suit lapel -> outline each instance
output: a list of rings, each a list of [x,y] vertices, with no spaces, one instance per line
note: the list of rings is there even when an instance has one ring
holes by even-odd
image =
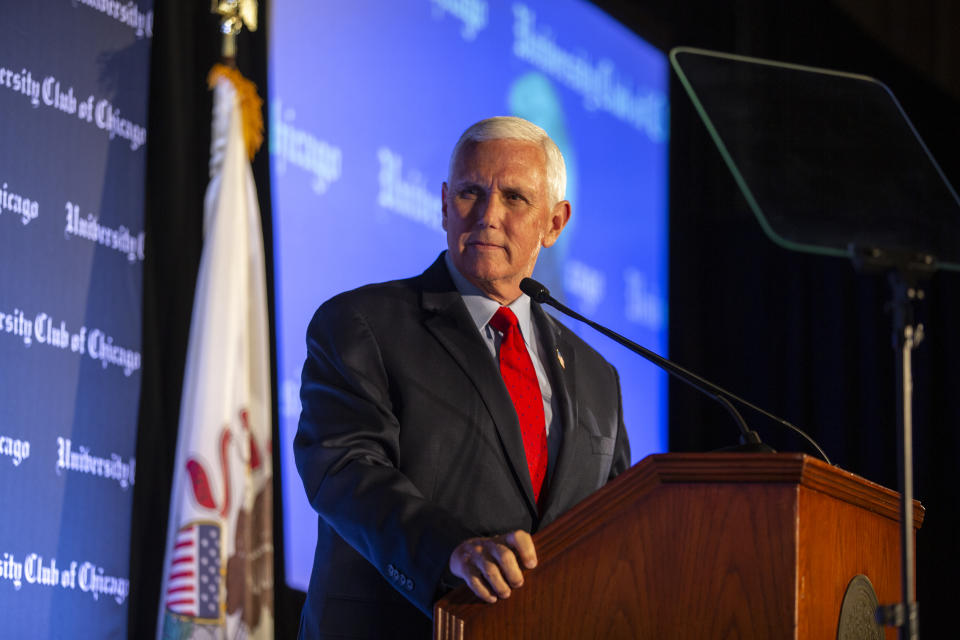
[[[575,400],[576,396],[575,381],[573,373],[576,369],[575,352],[571,343],[564,338],[559,325],[535,302],[532,307],[540,338],[543,343],[553,393],[557,395],[560,412],[560,422],[563,435],[559,451],[547,489],[547,494],[542,504],[541,519],[548,522],[556,518],[557,505],[566,505],[564,498],[567,488],[564,481],[576,476],[577,453],[572,445],[575,440],[574,433],[578,418],[578,407]]]
[[[441,256],[423,275],[422,305],[424,312],[424,324],[471,381],[489,412],[516,480],[523,490],[528,506],[535,518],[537,513],[522,437],[515,409],[504,384],[498,368],[450,278]]]

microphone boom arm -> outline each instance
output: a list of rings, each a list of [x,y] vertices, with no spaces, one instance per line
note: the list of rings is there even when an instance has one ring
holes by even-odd
[[[613,331],[585,317],[564,305],[551,296],[547,288],[531,278],[524,278],[520,284],[520,289],[538,303],[550,305],[567,315],[586,324],[595,330],[634,352],[721,404],[730,414],[739,427],[743,444],[756,447],[763,447],[758,434],[750,429],[743,418],[730,401],[730,399],[796,432],[808,442],[828,464],[832,464],[820,446],[802,430],[783,419],[776,416],[669,360]]]

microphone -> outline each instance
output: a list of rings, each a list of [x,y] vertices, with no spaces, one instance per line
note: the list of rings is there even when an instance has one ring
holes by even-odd
[[[633,342],[617,333],[588,319],[564,305],[551,296],[549,290],[542,284],[531,278],[524,278],[520,283],[521,291],[540,304],[548,304],[564,314],[584,323],[637,354],[716,401],[724,407],[735,421],[741,433],[741,446],[734,449],[757,452],[774,452],[772,448],[761,442],[759,435],[750,429],[743,418],[730,401],[730,399],[796,432],[808,442],[828,464],[832,464],[827,456],[817,443],[803,431],[785,420],[766,411],[646,348]]]

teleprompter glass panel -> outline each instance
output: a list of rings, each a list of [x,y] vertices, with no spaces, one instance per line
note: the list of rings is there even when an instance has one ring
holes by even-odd
[[[865,76],[687,48],[676,48],[669,54],[673,66],[766,234],[786,249],[848,257],[850,247],[931,254],[943,269],[960,270],[960,200],[890,90],[878,80]]]

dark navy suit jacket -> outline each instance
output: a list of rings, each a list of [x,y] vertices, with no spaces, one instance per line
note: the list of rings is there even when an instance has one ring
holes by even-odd
[[[319,514],[317,548],[301,624],[301,638],[429,638],[433,603],[453,582],[447,567],[451,550],[468,537],[497,534],[519,529],[535,532],[629,466],[629,448],[623,422],[617,371],[589,346],[533,303],[533,315],[547,357],[553,392],[558,395],[563,436],[559,454],[538,509],[533,497],[517,416],[496,365],[451,279],[442,256],[419,277],[363,287],[334,297],[319,308],[309,326],[301,392],[302,412],[294,446],[296,463],[311,504]]]

